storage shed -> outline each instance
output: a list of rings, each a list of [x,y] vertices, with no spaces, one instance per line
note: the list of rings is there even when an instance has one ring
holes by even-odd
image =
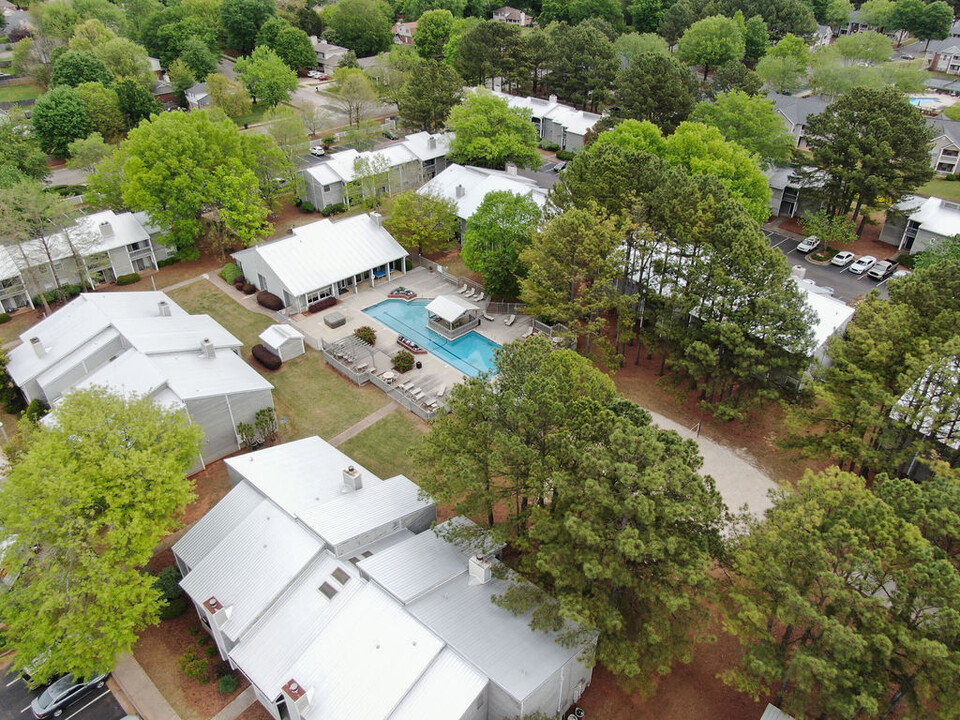
[[[304,336],[301,332],[291,326],[283,324],[274,324],[258,336],[263,345],[271,352],[285,362],[305,354]]]

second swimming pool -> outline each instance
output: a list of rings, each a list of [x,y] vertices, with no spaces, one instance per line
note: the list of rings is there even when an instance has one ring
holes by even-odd
[[[409,302],[397,299],[388,299],[372,306],[365,308],[364,312],[399,333],[411,339],[430,352],[467,375],[476,376],[483,372],[496,372],[494,360],[494,351],[501,346],[476,332],[470,332],[455,340],[449,340],[428,329],[426,305],[430,302],[426,299],[417,299]]]

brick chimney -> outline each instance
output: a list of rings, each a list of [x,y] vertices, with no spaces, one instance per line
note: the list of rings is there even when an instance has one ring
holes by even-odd
[[[288,712],[290,720],[302,720],[304,714],[309,706],[313,691],[307,691],[297,682],[291,678],[282,688],[282,693]]]

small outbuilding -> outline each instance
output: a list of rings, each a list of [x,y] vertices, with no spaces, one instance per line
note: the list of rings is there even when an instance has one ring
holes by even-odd
[[[455,339],[467,333],[480,324],[481,309],[467,300],[456,295],[441,295],[430,302],[426,307],[428,315],[428,328],[450,339]]]
[[[272,353],[285,362],[305,354],[304,335],[295,328],[285,324],[274,324],[258,336],[263,345]]]

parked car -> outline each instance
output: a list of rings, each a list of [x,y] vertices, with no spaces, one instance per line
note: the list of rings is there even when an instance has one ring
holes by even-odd
[[[808,253],[818,248],[820,243],[818,236],[808,236],[801,241],[796,248],[799,253]]]
[[[395,140],[399,139],[399,134],[390,128],[383,129],[383,136],[388,139]]]
[[[553,167],[553,171],[558,173],[566,167],[567,161],[560,161],[556,163],[557,164]]]
[[[310,154],[315,157],[321,157],[325,155],[325,151],[322,146],[312,146],[310,149]]]
[[[857,257],[852,251],[840,251],[831,259],[831,264],[840,267],[844,267],[852,262]]]
[[[900,57],[901,60],[914,60],[915,56],[911,54],[903,53]]]
[[[849,272],[857,275],[861,275],[872,267],[878,260],[874,257],[869,255],[865,255],[856,260],[849,268]]]
[[[36,719],[41,720],[60,716],[66,708],[75,703],[91,692],[104,686],[109,673],[104,673],[85,681],[76,679],[73,674],[68,674],[61,677],[48,686],[44,691],[31,702],[31,709]]]
[[[894,279],[898,279],[906,277],[912,274],[910,270],[903,268],[895,270],[891,277]]]
[[[320,71],[316,70],[311,70],[307,72],[307,77],[315,79],[318,79],[322,77],[322,73]]]
[[[874,265],[868,272],[869,276],[877,280],[884,280],[893,274],[899,267],[899,262],[892,260],[884,260]]]

